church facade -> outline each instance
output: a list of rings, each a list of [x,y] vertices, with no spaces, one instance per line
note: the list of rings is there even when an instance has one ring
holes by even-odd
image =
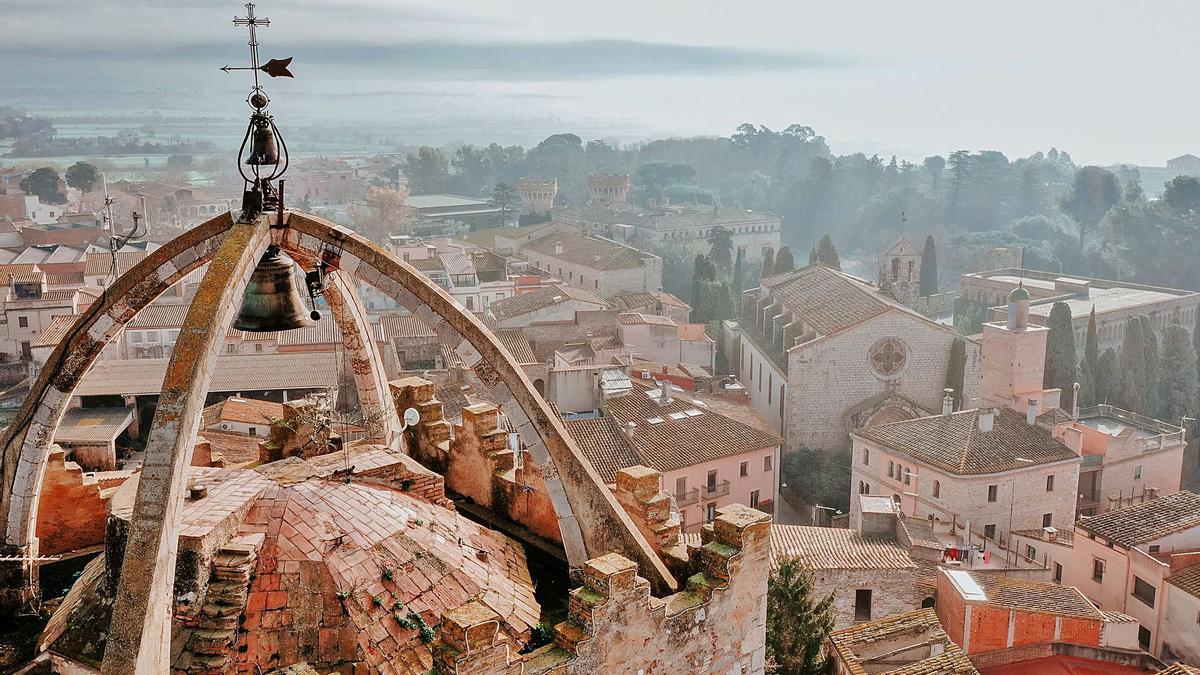
[[[821,265],[813,265],[766,280],[764,286],[743,293],[742,318],[734,341],[731,362],[757,410],[785,437],[785,448],[844,449],[850,446],[849,432],[864,426],[922,417],[941,409],[952,342],[958,337],[952,328],[927,319],[866,282]],[[978,397],[981,361],[979,343],[965,338],[964,401]]]

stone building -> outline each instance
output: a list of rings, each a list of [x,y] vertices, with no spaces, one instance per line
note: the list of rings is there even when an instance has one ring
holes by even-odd
[[[601,297],[607,297],[625,292],[654,292],[662,290],[662,260],[657,256],[615,241],[592,235],[583,236],[564,231],[559,231],[518,245],[518,252],[526,257],[531,268],[545,278],[556,278],[560,284],[591,292]]]
[[[891,295],[897,302],[910,307],[915,306],[920,289],[921,265],[921,252],[916,250],[907,240],[902,237],[877,256],[877,283],[880,290]]]
[[[657,205],[646,208],[620,201],[606,200],[581,206],[555,209],[553,221],[582,228],[587,232],[632,245],[645,250],[683,246],[689,253],[710,253],[710,241],[716,228],[723,228],[730,233],[735,255],[741,249],[747,261],[761,260],[767,249],[778,250],[780,246],[781,221],[775,214],[737,208],[694,204],[688,205]]]
[[[603,311],[609,308],[608,304],[595,293],[565,284],[555,284],[540,287],[506,298],[492,302],[486,311],[486,315],[502,328],[523,328],[537,322],[571,321],[580,313]]]
[[[1003,321],[1006,311],[1007,293],[1019,283],[1030,293],[1032,301],[1029,312],[1030,323],[1037,325],[1047,325],[1050,312],[1055,302],[1062,301],[1070,307],[1078,354],[1083,352],[1090,313],[1095,309],[1100,351],[1110,348],[1119,350],[1123,342],[1125,326],[1129,319],[1141,315],[1147,315],[1160,337],[1163,329],[1172,323],[1179,323],[1190,330],[1200,307],[1200,292],[1081,277],[1066,277],[1052,273],[1014,268],[986,271],[961,276],[961,297],[992,307],[997,321]]]
[[[941,625],[933,608],[926,608],[857,624],[831,632],[827,639],[827,650],[834,663],[833,671],[837,675],[898,674],[979,675],[977,671],[962,649],[953,642]]]
[[[623,312],[636,312],[649,315],[663,316],[679,323],[687,323],[690,317],[691,307],[674,295],[664,291],[654,292],[632,292],[620,293],[608,298],[608,302],[617,310]]]
[[[522,177],[517,181],[517,189],[522,202],[522,215],[542,215],[549,214],[553,207],[558,188],[557,178],[544,178]]]
[[[788,448],[842,449],[850,446],[849,432],[867,425],[919,417],[940,409],[951,347],[957,336],[953,329],[929,320],[862,281],[817,263],[764,281],[761,287],[743,292],[741,317],[730,348],[736,375],[748,391],[756,408],[784,435]],[[979,344],[967,339],[963,400],[978,396]]]
[[[613,202],[625,203],[630,187],[630,178],[628,174],[590,174],[587,179],[589,201],[594,204]]]

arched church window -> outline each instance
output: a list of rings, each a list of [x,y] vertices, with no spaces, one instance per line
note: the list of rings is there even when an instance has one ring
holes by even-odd
[[[913,260],[908,260],[907,279],[910,283],[913,279],[915,267],[915,263]]]
[[[892,280],[894,281],[898,280],[900,272],[900,262],[899,258],[893,258],[891,262],[891,272]]]

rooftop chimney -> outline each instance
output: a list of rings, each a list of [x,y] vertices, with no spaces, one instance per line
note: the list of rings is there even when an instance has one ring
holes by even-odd
[[[1074,419],[1078,419],[1080,412],[1080,383],[1074,382],[1072,388],[1073,394],[1072,403],[1073,401],[1072,410],[1072,416]]]
[[[988,409],[979,411],[978,416],[978,422],[979,430],[984,433],[988,433],[992,431],[994,422],[995,410],[990,408]]]
[[[561,255],[563,252],[563,245],[561,240],[556,240],[555,245],[555,255]]]
[[[952,414],[954,405],[953,394],[953,388],[944,388],[945,395],[943,401],[942,414],[944,417],[948,417]]]
[[[1028,425],[1032,426],[1036,424],[1036,419],[1038,412],[1038,403],[1036,399],[1031,398],[1027,400],[1027,410],[1026,421]]]
[[[633,422],[626,422],[623,428],[623,432],[627,439],[633,440],[636,430],[637,424]]]
[[[660,381],[660,392],[659,401],[660,405],[665,405],[672,401],[672,387],[670,381],[664,379]]]

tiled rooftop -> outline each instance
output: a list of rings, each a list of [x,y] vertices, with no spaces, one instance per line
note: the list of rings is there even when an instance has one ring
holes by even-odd
[[[1076,527],[1091,535],[1095,535],[1124,546],[1136,546],[1178,532],[1200,526],[1200,495],[1187,491],[1183,491],[1145,502],[1110,511],[1097,516],[1086,517],[1076,523]]]
[[[528,338],[521,329],[498,329],[494,332],[498,339],[512,355],[518,364],[538,363]]]
[[[1024,417],[1006,408],[1000,408],[995,416],[992,431],[984,432],[979,429],[979,417],[982,411],[975,409],[957,412],[949,416],[937,415],[858,429],[851,434],[941,469],[958,475],[977,475],[1014,470],[1033,465],[1068,460],[1079,457],[1040,426],[1027,424]],[[1019,461],[1018,458],[1032,460],[1032,463]]]
[[[547,286],[496,301],[490,304],[489,311],[498,321],[519,316],[550,307],[569,300],[578,300],[594,304],[596,309],[607,308],[607,303],[593,293],[565,285]]]
[[[221,422],[235,422],[253,425],[257,424],[266,425],[275,420],[283,418],[284,404],[265,400],[236,397],[229,397],[223,401],[212,405],[204,409],[202,416],[202,427],[216,426]]]
[[[78,317],[75,315],[58,315],[51,318],[51,320],[39,335],[37,339],[31,343],[31,348],[42,347],[55,347],[65,338]]]
[[[641,266],[645,255],[636,249],[616,242],[595,237],[578,235],[559,231],[522,244],[521,248],[532,258],[539,256],[549,256],[581,266],[596,270],[608,271],[635,268]],[[557,245],[562,243],[561,253],[556,253]]]
[[[883,570],[916,569],[916,565],[903,546],[893,540],[885,539],[864,538],[857,531],[849,529],[787,525],[773,525],[771,529],[771,556],[773,567],[787,557],[798,558],[806,568],[826,570]]]
[[[785,274],[769,277],[763,280],[763,285],[783,307],[821,335],[830,335],[892,310],[894,305],[885,301],[878,291],[864,282],[820,264],[813,264]]]
[[[133,420],[133,407],[98,407],[96,408],[69,408],[55,431],[54,441],[62,443],[81,443],[94,442],[107,443],[113,441]]]
[[[850,675],[882,674],[897,675],[979,675],[977,671],[961,648],[950,640],[941,625],[933,608],[926,608],[862,623],[830,633],[828,639],[838,660]],[[883,654],[892,651],[883,644],[894,644],[896,648],[910,648],[920,643],[942,646],[942,653],[891,669],[873,662],[867,654]]]
[[[1104,619],[1103,614],[1076,588],[1047,582],[987,573],[964,572],[985,592],[987,604],[1000,608],[1100,620]]]
[[[337,383],[337,356],[331,352],[236,355],[222,355],[218,357],[210,388],[211,393],[288,389],[328,388]],[[160,394],[169,359],[133,359],[128,360],[100,360],[90,369],[74,392],[78,396],[123,394],[128,395]]]
[[[1189,594],[1200,599],[1200,562],[1177,570],[1170,574],[1167,578],[1167,582],[1172,584]]]

